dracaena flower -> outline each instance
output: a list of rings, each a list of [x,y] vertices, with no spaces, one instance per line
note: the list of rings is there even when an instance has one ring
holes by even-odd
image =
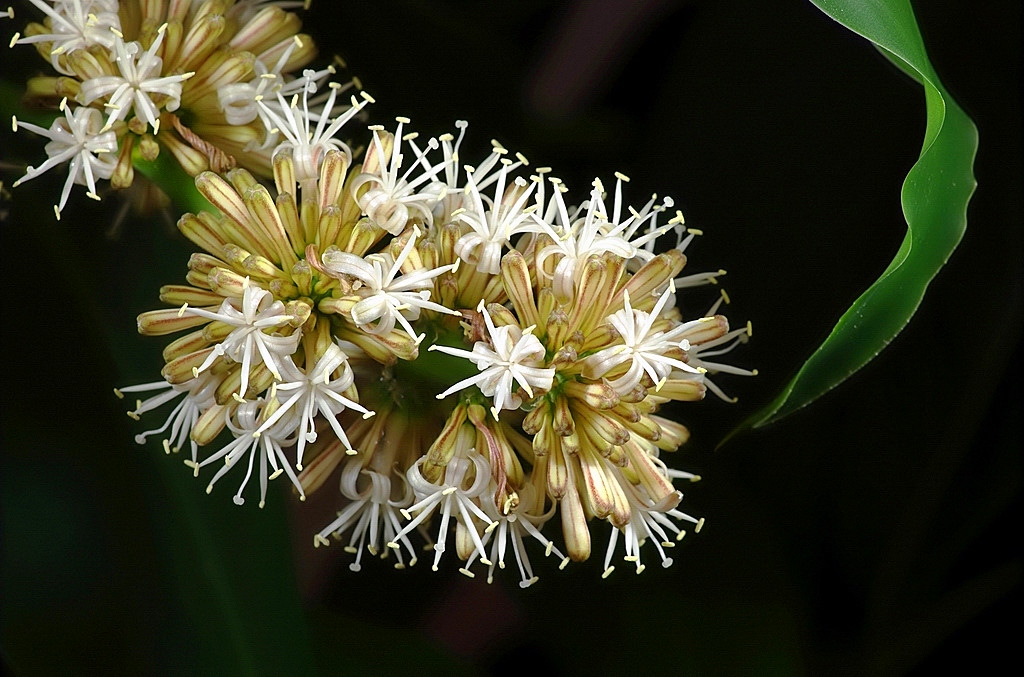
[[[138,0],[65,0],[49,3],[31,0],[44,16],[41,23],[32,22],[11,44],[32,45],[60,76],[44,75],[29,79],[26,98],[43,109],[66,98],[75,116],[94,117],[78,110],[92,110],[102,115],[103,123],[90,136],[111,153],[99,172],[94,163],[92,177],[84,177],[92,196],[98,195],[95,179],[109,180],[114,188],[128,188],[135,180],[133,157],[151,161],[166,152],[193,177],[208,169],[221,172],[240,165],[266,178],[271,175],[272,154],[281,134],[274,118],[261,112],[257,99],[269,99],[279,119],[287,118],[288,105],[278,107],[277,96],[288,97],[313,87],[348,89],[351,83],[332,86],[325,81],[336,73],[333,66],[309,72],[314,76],[294,77],[317,53],[311,37],[299,34],[300,20],[286,9],[297,7],[296,3],[201,0],[190,2],[155,3]],[[363,106],[363,98],[309,118],[316,124],[314,140],[303,135],[290,139],[291,151],[307,160],[300,170],[322,159],[322,149],[342,147],[329,139],[345,118]],[[293,120],[289,130],[311,131],[307,122]]]
[[[139,330],[150,335],[183,334],[164,349],[163,381],[122,390],[155,393],[136,407],[135,416],[182,397],[165,426],[140,434],[140,440],[163,434],[168,449],[192,444],[190,466],[198,474],[221,462],[208,487],[232,472],[242,479],[234,500],[242,504],[251,477],[259,477],[261,505],[270,479],[287,473],[300,497],[321,489],[338,474],[339,506],[312,538],[316,547],[340,540],[351,555],[350,570],[361,570],[369,556],[391,557],[399,568],[414,564],[423,541],[433,549],[432,568],[458,558],[469,577],[479,561],[489,580],[514,562],[521,587],[533,585],[546,565],[531,556],[530,548],[557,555],[558,567],[591,557],[593,530],[608,530],[604,574],[609,576],[621,540],[625,559],[642,572],[648,551],[670,566],[669,546],[700,520],[681,510],[679,484],[697,476],[668,468],[662,456],[687,442],[689,430],[659,412],[668,402],[694,402],[719,389],[708,375],[755,373],[718,360],[748,338],[749,330],[731,330],[717,303],[703,316],[686,318],[676,299],[693,286],[678,287],[689,242],[678,216],[659,228],[654,219],[671,201],[651,201],[640,210],[625,210],[619,181],[610,200],[598,184],[577,210],[564,207],[564,186],[539,169],[529,180],[512,178],[518,164],[498,144],[474,169],[461,158],[462,133],[423,144],[403,133],[404,117],[392,135],[374,127],[361,163],[339,144],[308,153],[300,147],[334,125],[330,96],[315,111],[307,90],[296,109],[296,140],[274,156],[274,194],[246,170],[200,174],[196,185],[217,211],[180,218],[180,231],[201,250],[189,262],[188,284],[164,286],[160,297],[169,307],[140,315]],[[544,196],[545,184],[558,191],[557,199]],[[676,241],[649,247],[660,235]]]
[[[502,409],[517,409],[523,399],[513,391],[514,384],[518,384],[531,399],[541,392],[551,388],[555,372],[554,367],[543,367],[545,354],[544,347],[532,333],[534,326],[524,330],[514,325],[496,327],[482,301],[477,309],[483,317],[488,336],[474,343],[472,351],[435,344],[430,349],[469,360],[480,370],[479,374],[463,379],[438,395],[438,400],[471,386],[477,386],[485,396],[493,398],[494,404],[492,411],[496,419]]]
[[[333,247],[324,252],[321,258],[323,270],[336,277],[354,280],[352,293],[357,299],[349,312],[356,326],[372,334],[385,335],[391,332],[397,323],[418,344],[423,338],[423,334],[417,335],[411,323],[418,319],[422,310],[459,315],[457,312],[430,300],[430,292],[435,278],[456,268],[457,264],[399,274],[415,246],[421,231],[415,228],[396,259],[387,252],[372,254],[363,258]]]
[[[117,161],[117,139],[113,131],[103,129],[102,114],[96,109],[80,107],[74,110],[63,100],[60,107],[64,117],[58,117],[48,129],[14,119],[12,125],[16,131],[22,127],[50,140],[45,147],[48,159],[38,167],[28,167],[25,176],[13,183],[14,187],[34,178],[65,162],[69,163],[68,174],[59,202],[54,208],[55,214],[58,219],[67,202],[73,184],[85,185],[88,189],[87,195],[98,200],[96,179],[110,179]]]
[[[161,107],[171,113],[180,106],[182,83],[193,76],[194,72],[166,75],[162,75],[163,61],[158,54],[166,32],[166,23],[157,32],[157,36],[148,49],[144,50],[139,42],[126,42],[119,30],[115,34],[113,46],[115,64],[119,72],[115,75],[102,75],[85,80],[82,84],[80,98],[85,105],[104,98],[103,106],[109,113],[104,129],[109,129],[114,121],[123,120],[132,112],[151,126],[154,133],[158,133],[160,124],[159,118]]]

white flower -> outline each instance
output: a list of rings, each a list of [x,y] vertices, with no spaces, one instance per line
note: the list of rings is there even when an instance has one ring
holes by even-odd
[[[233,440],[199,464],[186,462],[198,475],[200,468],[221,459],[224,464],[207,486],[206,493],[211,493],[215,483],[231,469],[243,455],[249,454],[246,473],[233,500],[236,505],[244,505],[242,493],[251,478],[254,467],[255,458],[259,456],[260,494],[260,508],[265,506],[267,483],[285,472],[300,494],[300,500],[305,500],[305,494],[282,449],[284,440],[269,432],[259,435],[254,435],[260,424],[260,415],[267,402],[263,398],[239,404],[234,415],[226,421],[228,427],[235,436]]]
[[[494,176],[476,181],[476,173],[467,168],[468,182],[465,189],[468,200],[464,200],[465,207],[451,214],[453,221],[467,225],[471,230],[459,238],[455,245],[455,252],[463,260],[470,264],[475,265],[478,271],[497,275],[500,271],[500,260],[504,246],[511,246],[510,238],[515,234],[541,231],[542,227],[535,214],[536,204],[526,205],[538,182],[529,183],[521,177],[516,177],[506,191],[507,174],[517,165],[506,158],[501,158],[502,166],[496,176],[496,185],[493,199],[485,198],[480,193],[482,186],[494,181]]]
[[[590,256],[610,252],[626,259],[650,260],[655,254],[645,246],[652,245],[658,237],[677,226],[674,220],[660,228],[656,226],[656,216],[674,203],[667,197],[660,206],[655,204],[657,197],[653,196],[639,212],[629,207],[629,217],[623,218],[622,184],[629,179],[616,172],[617,183],[612,210],[610,214],[604,201],[604,188],[599,179],[595,179],[590,198],[570,218],[557,179],[550,207],[560,225],[557,231],[544,221],[544,230],[555,243],[540,250],[538,257],[538,269],[547,277],[545,262],[549,257],[557,257],[551,277],[553,289],[560,300],[571,300],[584,261]],[[650,225],[645,233],[637,237],[636,232],[648,221]]]
[[[397,560],[394,568],[403,569],[406,565],[401,548],[380,547],[382,543],[398,543],[405,547],[409,557],[409,567],[417,562],[416,551],[407,533],[398,536],[402,529],[398,511],[412,504],[413,492],[406,483],[400,483],[405,492],[396,499],[392,498],[392,483],[390,477],[371,469],[362,468],[362,458],[352,458],[341,472],[340,492],[351,501],[329,525],[314,536],[314,546],[329,545],[328,535],[339,537],[351,527],[352,531],[346,551],[357,556],[349,566],[351,571],[360,571],[363,547],[372,555],[384,558],[394,549]],[[359,489],[360,478],[366,478],[369,484]]]
[[[372,412],[341,394],[353,385],[354,377],[344,352],[336,344],[331,344],[317,362],[305,372],[297,368],[289,356],[281,360],[281,381],[272,386],[270,400],[278,399],[279,405],[254,434],[259,435],[270,431],[279,438],[285,438],[297,433],[298,437],[296,469],[301,471],[305,445],[316,441],[315,418],[318,413],[322,414],[346,449],[351,451],[351,443],[337,420],[337,414],[347,408],[362,412],[365,417],[373,416]],[[343,366],[341,377],[332,380],[330,375]]]
[[[300,110],[298,103],[299,94],[293,94],[290,103],[285,101],[283,88],[276,92],[277,106],[270,106],[257,95],[256,100],[268,129],[268,135],[283,134],[287,139],[279,143],[275,152],[290,152],[294,165],[296,177],[300,182],[318,179],[320,164],[329,150],[340,150],[351,158],[351,152],[347,145],[333,137],[343,126],[364,107],[369,99],[358,100],[353,96],[350,101],[351,106],[332,120],[330,116],[338,93],[343,87],[336,83],[329,83],[330,93],[320,112],[309,112],[309,95],[317,91],[318,72],[306,69],[301,80],[302,105]],[[315,121],[315,128],[310,128]]]
[[[14,44],[24,44],[46,42],[52,43],[50,54],[51,65],[59,72],[65,75],[74,76],[73,72],[60,65],[59,56],[78,49],[86,49],[96,44],[108,50],[113,48],[115,38],[111,29],[120,30],[120,23],[118,13],[118,3],[114,0],[59,0],[51,4],[37,0],[29,1],[51,19],[50,32],[27,37],[15,37]]]
[[[113,47],[115,60],[121,76],[101,76],[87,80],[82,83],[80,96],[83,103],[88,104],[104,97],[109,97],[104,105],[110,112],[105,126],[110,127],[114,121],[124,119],[132,110],[152,127],[155,134],[159,131],[159,120],[161,104],[168,112],[179,108],[182,83],[193,76],[194,72],[165,76],[161,75],[163,64],[161,57],[157,55],[166,33],[166,23],[158,29],[156,38],[148,49],[143,52],[140,42],[125,43],[119,31],[112,30],[115,36]]]
[[[461,169],[471,176],[478,190],[483,190],[499,178],[499,173],[492,171],[508,152],[498,141],[492,140],[492,153],[477,166],[463,165],[459,150],[469,124],[463,120],[456,120],[455,126],[459,132],[457,139],[449,132],[438,137],[441,146],[442,156],[439,166],[443,166],[443,179],[437,176],[423,192],[435,194],[437,202],[433,208],[434,219],[447,219],[465,204],[464,196],[468,196],[468,192],[461,184]],[[426,151],[421,151],[413,139],[407,137],[408,142],[417,154],[417,159],[428,173],[434,166],[426,157]],[[518,153],[516,162],[507,165],[506,171],[511,171],[528,163],[525,157]]]
[[[676,492],[662,501],[663,505],[656,505],[647,497],[641,494],[629,481],[622,481],[630,508],[630,521],[620,529],[613,526],[605,556],[603,577],[610,575],[615,568],[611,563],[620,532],[624,535],[624,560],[634,564],[637,574],[642,573],[645,567],[640,558],[640,548],[648,541],[653,543],[661,559],[662,566],[666,568],[673,564],[673,560],[664,549],[674,547],[674,541],[680,541],[687,533],[677,522],[686,522],[694,524],[694,532],[699,533],[705,523],[703,518],[697,519],[675,508],[682,496],[681,492]],[[669,538],[669,533],[673,534],[673,538]]]
[[[129,416],[136,420],[144,413],[155,409],[179,397],[183,398],[174,408],[162,426],[136,435],[135,440],[137,444],[145,444],[147,436],[161,434],[170,429],[168,436],[163,441],[163,447],[166,453],[178,452],[187,440],[190,445],[192,463],[198,462],[198,445],[189,436],[201,413],[215,403],[215,392],[220,382],[206,373],[181,384],[173,385],[165,381],[130,386],[114,390],[117,397],[122,398],[124,393],[163,391],[143,401],[137,401],[135,409],[128,412]]]
[[[250,368],[263,362],[277,380],[281,380],[280,365],[283,357],[294,353],[301,337],[298,331],[286,336],[265,332],[292,322],[293,315],[286,313],[283,302],[274,299],[271,293],[253,284],[249,284],[245,289],[240,306],[238,299],[226,299],[216,313],[204,309],[185,307],[182,312],[200,316],[236,327],[221,343],[215,345],[213,351],[195,372],[197,376],[211,366],[217,358],[223,356],[241,365],[241,386],[235,398],[241,401],[247,391]]]
[[[492,529],[498,525],[476,504],[476,499],[486,492],[490,479],[489,464],[481,455],[471,448],[466,455],[456,455],[447,464],[441,484],[437,485],[425,480],[419,469],[426,457],[420,457],[407,473],[408,482],[415,494],[417,502],[402,513],[409,521],[399,533],[386,546],[398,550],[400,540],[433,514],[436,508],[440,506],[441,517],[437,541],[434,545],[435,555],[432,569],[436,571],[441,557],[445,551],[448,532],[452,516],[466,529],[483,564],[490,565],[474,521],[474,517],[489,525],[486,529]],[[474,471],[470,485],[466,487],[468,473],[471,467]]]
[[[423,309],[455,315],[460,313],[429,300],[434,277],[457,268],[455,264],[399,275],[402,266],[410,254],[420,233],[415,227],[397,260],[387,251],[368,255],[365,259],[332,246],[323,253],[321,259],[323,270],[336,277],[350,277],[358,281],[352,292],[362,298],[351,309],[352,320],[360,329],[376,335],[383,335],[391,332],[397,322],[417,343],[423,339],[423,334],[417,335],[409,321],[418,319]]]
[[[623,343],[603,349],[584,359],[583,375],[590,379],[598,379],[627,361],[631,363],[626,373],[607,382],[622,396],[639,384],[645,372],[659,389],[662,381],[668,377],[674,368],[688,373],[702,373],[700,369],[667,354],[670,351],[688,351],[691,344],[682,336],[692,328],[690,324],[680,324],[667,332],[659,331],[652,332],[652,327],[674,292],[674,287],[670,284],[657,302],[651,313],[633,309],[630,303],[628,291],[624,291],[624,308],[607,317],[607,322],[614,326]]]
[[[268,91],[281,94],[286,97],[293,95],[305,86],[305,81],[299,78],[286,84],[282,71],[292,53],[301,43],[296,35],[281,54],[272,67],[268,67],[261,56],[256,58],[253,64],[254,77],[248,82],[232,83],[218,89],[218,102],[229,124],[234,125],[245,125],[259,117],[261,112],[258,102],[263,99],[264,92]],[[267,106],[275,108],[276,101],[264,102]],[[267,134],[267,141],[276,139],[276,135]],[[273,127],[273,124],[267,124],[267,128]]]
[[[482,540],[485,546],[490,542],[491,550],[490,557],[492,561],[488,569],[487,582],[492,584],[495,567],[504,569],[507,546],[511,543],[514,557],[521,576],[520,587],[526,588],[537,582],[538,578],[534,573],[524,541],[524,536],[528,536],[538,541],[544,548],[545,557],[554,553],[561,561],[560,568],[564,568],[570,560],[532,523],[531,518],[513,509],[508,515],[501,515],[492,501],[484,501],[484,510],[499,523],[497,527],[486,532]],[[466,570],[470,567],[477,557],[479,552],[474,551],[467,561]],[[525,485],[520,492],[529,491],[531,485]],[[525,499],[519,503],[520,507],[528,502]]]
[[[58,219],[67,201],[73,184],[85,185],[88,189],[87,195],[96,200],[100,199],[96,192],[96,178],[110,179],[117,162],[117,138],[112,130],[102,131],[103,123],[102,114],[96,109],[80,106],[72,112],[65,99],[59,106],[65,117],[56,119],[48,130],[33,124],[11,119],[14,132],[23,127],[34,133],[51,139],[45,147],[48,158],[40,167],[27,167],[26,175],[13,183],[15,187],[42,174],[61,163],[70,160],[69,170],[59,202],[54,209]]]
[[[413,139],[415,135],[402,136],[403,125],[410,123],[408,118],[398,117],[390,158],[386,158],[383,141],[380,134],[384,128],[379,126],[372,126],[373,142],[367,153],[366,166],[372,155],[378,166],[376,172],[363,172],[352,181],[351,190],[363,212],[375,223],[393,235],[397,235],[403,231],[410,220],[417,217],[427,224],[432,224],[432,207],[438,199],[437,193],[426,190],[434,179],[447,165],[443,162],[433,166],[423,158],[425,153],[438,148],[438,140],[431,138],[428,143],[426,152],[414,147],[415,159],[402,174],[405,157],[401,151],[401,142]],[[370,188],[360,195],[357,191],[369,184]],[[417,168],[425,170],[413,178],[413,173]]]
[[[476,365],[480,373],[458,382],[436,397],[441,399],[457,391],[473,386],[478,386],[483,394],[495,400],[491,412],[497,420],[500,410],[518,408],[522,399],[512,392],[513,380],[521,386],[530,398],[534,397],[534,388],[547,391],[551,388],[555,371],[553,367],[544,368],[545,350],[537,337],[532,334],[533,326],[524,330],[514,325],[495,327],[482,299],[477,309],[484,318],[490,342],[476,341],[471,351],[440,345],[432,345],[429,349],[468,359]]]

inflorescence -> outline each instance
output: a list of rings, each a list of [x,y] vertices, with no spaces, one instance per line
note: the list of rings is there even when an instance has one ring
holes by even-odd
[[[683,317],[676,299],[684,289],[716,281],[723,271],[682,275],[693,236],[670,199],[653,196],[636,209],[625,200],[627,177],[616,173],[612,188],[596,178],[586,198],[574,204],[563,182],[498,144],[475,166],[459,156],[467,125],[456,121],[454,133],[423,140],[399,117],[392,129],[371,125],[361,160],[337,134],[373,99],[365,94],[334,107],[345,86],[327,82],[334,69],[291,74],[313,58],[312,43],[286,9],[298,3],[213,0],[32,2],[48,16],[14,42],[35,44],[61,76],[34,80],[29,91],[60,102],[61,115],[50,129],[14,122],[50,139],[45,164],[29,169],[22,182],[68,160],[70,173],[57,210],[63,208],[72,184],[130,183],[133,153],[171,152],[215,209],[182,216],[177,227],[200,251],[191,256],[185,282],[160,289],[166,308],[139,315],[138,331],[153,336],[181,334],[164,348],[161,380],[115,391],[140,397],[129,415],[137,419],[160,407],[172,407],[163,424],[136,436],[139,444],[157,436],[168,454],[187,449],[185,462],[211,493],[222,481],[232,483],[234,503],[266,502],[269,483],[283,475],[301,500],[339,476],[342,507],[312,539],[315,546],[341,542],[359,571],[365,554],[392,560],[398,569],[416,563],[425,542],[435,570],[451,548],[470,577],[479,563],[488,576],[514,562],[524,588],[537,580],[529,549],[556,556],[561,565],[590,558],[593,526],[607,522],[604,574],[612,573],[617,552],[640,573],[650,552],[669,567],[671,546],[704,521],[681,511],[678,484],[700,478],[668,467],[662,457],[688,440],[688,428],[658,413],[665,403],[701,401],[707,390],[727,399],[712,377],[717,373],[754,374],[713,360],[749,338],[750,326],[732,330],[716,304],[700,317]]]
[[[249,0],[29,0],[46,16],[41,23],[29,23],[23,35],[15,34],[9,46],[32,44],[55,72],[28,81],[26,99],[36,107],[58,106],[63,113],[47,128],[13,119],[13,130],[22,128],[47,138],[45,162],[26,171],[15,187],[70,159],[68,178],[54,212],[59,218],[74,184],[87,186],[87,195],[98,200],[97,180],[108,180],[114,188],[128,188],[136,179],[134,165],[138,160],[153,161],[165,151],[192,177],[208,169],[222,173],[238,165],[269,179],[273,149],[293,131],[285,124],[292,101],[318,89],[337,71],[334,64],[320,70],[302,69],[317,56],[312,37],[298,33],[301,23],[296,13],[285,11],[304,3]],[[329,85],[331,105],[338,91],[350,89],[356,82]],[[339,108],[360,109],[362,99],[350,99]],[[330,104],[320,110],[325,117],[331,114]],[[316,124],[318,114],[308,116]]]

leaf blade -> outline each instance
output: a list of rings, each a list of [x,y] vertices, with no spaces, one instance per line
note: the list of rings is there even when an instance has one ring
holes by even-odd
[[[776,398],[749,418],[739,429],[760,427],[777,421],[818,399],[872,360],[906,326],[923,299],[928,286],[956,248],[966,229],[966,209],[976,184],[972,171],[979,138],[974,124],[946,92],[929,62],[909,0],[883,0],[869,4],[850,0],[811,0],[819,9],[850,30],[870,40],[890,60],[924,87],[927,123],[921,154],[905,179],[900,197],[908,230],[895,256],[881,276],[853,302],[818,349],[812,354]]]

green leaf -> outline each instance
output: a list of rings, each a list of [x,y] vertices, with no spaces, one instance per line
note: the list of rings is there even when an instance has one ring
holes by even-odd
[[[924,87],[927,123],[921,155],[903,183],[901,201],[908,228],[904,240],[885,272],[846,311],[822,345],[812,354],[777,398],[748,419],[740,429],[771,424],[816,400],[868,363],[903,329],[918,308],[928,285],[955,250],[966,229],[966,207],[976,186],[972,167],[977,147],[977,131],[972,121],[954,102],[937,77],[929,61],[909,0],[811,0],[816,6],[845,27],[871,41],[890,60]]]

